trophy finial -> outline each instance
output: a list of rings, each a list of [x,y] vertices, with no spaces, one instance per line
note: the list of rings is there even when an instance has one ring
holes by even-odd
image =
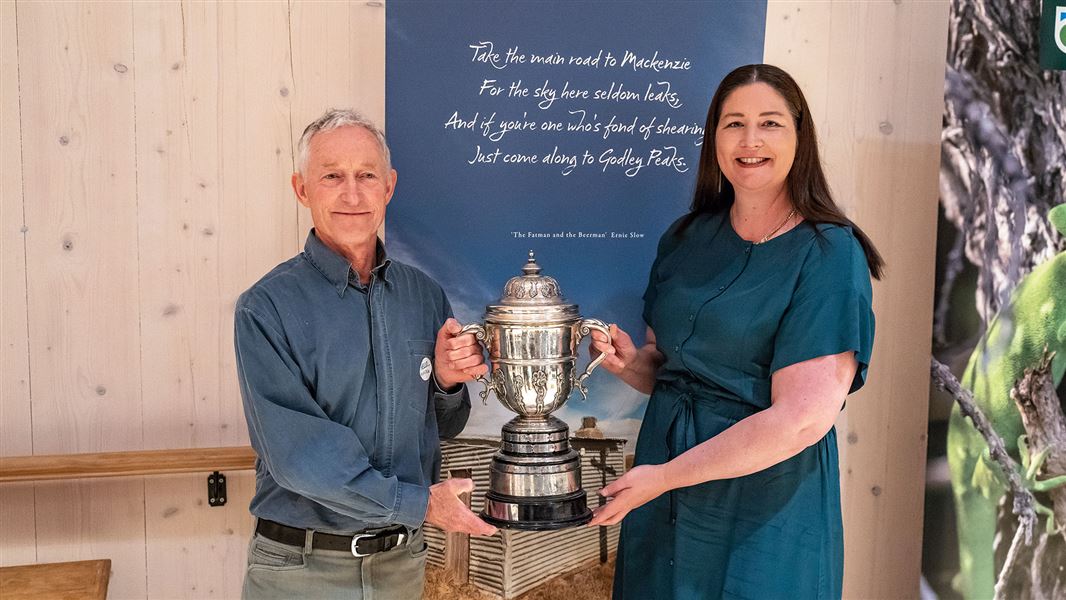
[[[522,269],[523,273],[526,275],[536,275],[540,273],[541,269],[535,260],[534,250],[530,249],[528,254],[529,254],[527,262]]]

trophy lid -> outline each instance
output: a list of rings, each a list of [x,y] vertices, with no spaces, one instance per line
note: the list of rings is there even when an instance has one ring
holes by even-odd
[[[578,305],[567,303],[562,296],[558,282],[552,277],[541,274],[541,267],[537,264],[533,250],[530,250],[528,260],[522,268],[522,275],[513,277],[506,283],[499,304],[487,306],[486,317],[497,322],[513,321],[527,323],[533,321],[548,322],[578,318]]]

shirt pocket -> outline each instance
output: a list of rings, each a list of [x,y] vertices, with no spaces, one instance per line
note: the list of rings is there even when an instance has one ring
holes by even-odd
[[[433,385],[430,379],[433,375],[433,358],[435,342],[430,340],[408,340],[410,363],[408,367],[413,376],[418,378],[413,381],[421,382],[415,387],[425,393],[419,394],[413,394],[410,400],[411,406],[417,410],[420,414],[424,414],[427,409],[429,401],[429,392],[423,385]]]

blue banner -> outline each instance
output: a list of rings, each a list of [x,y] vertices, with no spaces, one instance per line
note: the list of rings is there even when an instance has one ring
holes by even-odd
[[[529,250],[534,250],[544,273],[556,277],[567,300],[580,305],[582,315],[620,324],[640,344],[644,337],[641,299],[659,236],[691,203],[707,107],[720,78],[737,66],[762,61],[766,2],[501,2],[392,0],[387,4],[386,129],[398,178],[397,191],[388,209],[386,237],[391,254],[423,269],[443,285],[462,323],[481,321],[485,306],[499,299],[505,281],[519,273]],[[576,393],[557,415],[577,430],[582,415],[596,416],[607,436],[634,439],[647,398],[599,371],[590,378],[587,403]],[[490,408],[475,406],[466,434],[498,436],[502,425],[513,416],[490,396]],[[584,348],[578,366],[588,362]]]

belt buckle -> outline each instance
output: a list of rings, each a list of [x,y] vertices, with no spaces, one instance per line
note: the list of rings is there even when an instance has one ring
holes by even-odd
[[[373,534],[367,534],[357,534],[352,537],[351,548],[351,553],[356,557],[365,557],[371,554],[363,554],[359,552],[357,548],[357,544],[359,540],[365,538],[374,537]]]
[[[351,546],[351,553],[356,557],[365,557],[371,554],[363,554],[358,551],[357,544],[360,539],[367,538],[374,538],[380,536],[381,532],[376,533],[366,533],[353,535]],[[396,544],[393,548],[402,546],[404,542],[407,538],[407,534],[403,532],[398,532],[394,535],[398,536]]]

